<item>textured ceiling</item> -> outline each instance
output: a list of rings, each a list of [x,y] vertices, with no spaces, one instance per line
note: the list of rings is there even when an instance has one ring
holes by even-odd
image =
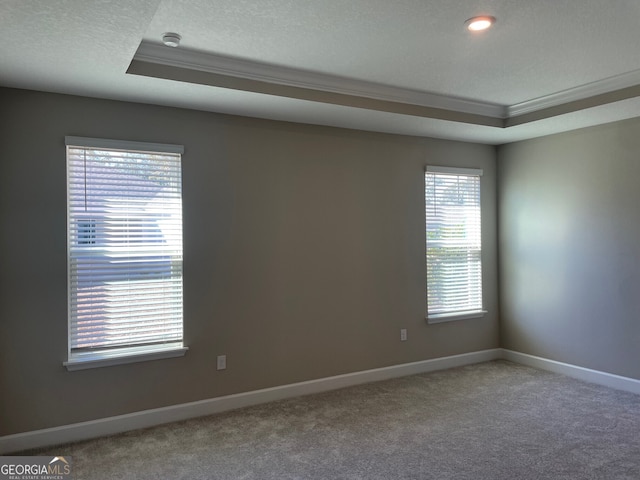
[[[639,46],[640,0],[467,0],[259,0],[0,0],[0,26],[7,40],[0,45],[0,85],[48,91],[161,104],[292,121],[492,143],[503,143],[636,116],[640,110],[640,63]],[[184,38],[179,49],[172,49],[171,72],[156,75],[153,68],[127,72],[146,46],[159,45],[162,32],[178,31]],[[510,122],[488,116],[469,120],[457,113],[456,99],[470,100],[468,113],[479,107],[504,109],[549,101],[551,106],[569,105]],[[221,59],[244,60],[253,78],[243,70],[225,71],[179,62],[181,54],[213,55],[212,65]],[[498,19],[493,29],[478,35],[465,32],[462,22],[477,14],[491,14]],[[290,80],[304,78],[306,88],[285,90],[272,85],[298,85]],[[329,91],[328,85],[336,86],[333,97],[319,95],[313,90]],[[601,93],[618,89],[622,94],[606,97]],[[238,77],[254,79],[253,83],[228,80]],[[362,102],[359,95],[378,102]]]
[[[146,32],[145,40],[158,42],[162,33],[168,30],[183,33],[183,47],[208,51],[281,65],[292,65],[298,68],[443,94],[502,104],[514,104],[640,68],[638,24],[640,17],[640,2],[636,0],[511,0],[507,1],[395,0],[240,0],[198,1],[164,0],[161,4]],[[463,21],[477,14],[491,14],[499,20],[492,31],[474,35],[463,30]]]

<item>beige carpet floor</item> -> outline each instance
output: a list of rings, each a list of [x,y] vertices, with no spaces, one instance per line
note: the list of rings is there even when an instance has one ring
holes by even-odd
[[[76,480],[144,479],[366,479],[501,480],[565,479],[640,480],[640,396],[503,361],[497,361],[369,384],[237,410],[221,414],[74,444],[44,449],[29,454],[72,456]]]

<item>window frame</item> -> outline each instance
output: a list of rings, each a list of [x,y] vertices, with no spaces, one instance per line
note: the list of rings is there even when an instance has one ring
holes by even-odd
[[[79,370],[167,358],[183,357],[188,349],[184,344],[184,318],[182,312],[180,316],[182,331],[179,340],[159,344],[149,343],[140,343],[124,346],[83,351],[72,351],[72,345],[73,320],[72,315],[72,284],[70,263],[71,259],[72,241],[76,242],[80,245],[94,245],[96,241],[96,219],[88,215],[86,219],[71,215],[71,197],[69,159],[69,148],[117,150],[130,152],[166,155],[171,154],[180,155],[179,168],[182,169],[182,156],[185,148],[181,145],[126,141],[85,137],[65,136],[67,171],[66,175],[67,193],[67,263],[68,267],[67,280],[67,298],[68,302],[67,323],[67,360],[62,363],[70,371]],[[72,240],[71,229],[72,222],[76,222],[76,238]],[[180,282],[180,296],[182,296],[185,287]],[[184,303],[181,298],[180,303],[181,310]],[[180,198],[182,198],[182,193],[180,188]],[[184,227],[181,223],[180,230]],[[181,175],[177,178],[181,181]]]
[[[475,168],[466,168],[442,166],[427,165],[424,172],[425,190],[425,269],[426,289],[425,293],[426,307],[426,314],[425,318],[428,324],[434,324],[462,320],[481,318],[488,313],[484,308],[484,272],[482,268],[483,245],[482,244],[482,215],[481,200],[482,180],[483,170]],[[479,225],[480,247],[478,264],[480,271],[480,280],[479,284],[480,292],[480,305],[471,309],[464,310],[454,309],[449,311],[434,313],[429,313],[429,275],[426,255],[428,251],[428,233],[429,229],[428,216],[427,177],[430,174],[440,174],[452,176],[459,176],[478,177],[479,187],[478,211],[479,217],[477,221]]]

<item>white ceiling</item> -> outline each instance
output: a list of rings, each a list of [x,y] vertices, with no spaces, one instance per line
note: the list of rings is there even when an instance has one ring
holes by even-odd
[[[640,115],[640,0],[115,0],[0,0],[0,26],[5,39],[0,45],[0,85],[14,87],[157,104],[315,124],[498,144],[633,117]],[[463,21],[481,13],[497,17],[495,27],[475,35],[465,31]],[[170,31],[182,34],[181,46],[174,49],[160,45],[161,34]]]

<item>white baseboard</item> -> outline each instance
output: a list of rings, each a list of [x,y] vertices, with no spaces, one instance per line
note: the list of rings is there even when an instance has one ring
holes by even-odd
[[[505,349],[498,348],[363,371],[209,399],[84,422],[0,437],[0,454],[80,441],[212,414],[283,399],[333,390],[361,384],[421,373],[429,372],[500,359],[566,375],[578,379],[633,393],[640,394],[640,380],[607,373]]]
[[[543,358],[506,349],[502,349],[502,358],[517,363],[561,374],[581,380],[602,385],[608,387],[633,393],[640,394],[640,380],[630,378],[560,362]]]
[[[84,422],[0,437],[0,454],[74,442],[158,425],[222,412],[253,405],[299,396],[322,392],[372,382],[421,373],[429,372],[489,361],[503,358],[502,349],[492,349],[363,371],[330,377],[253,391],[149,410]]]

